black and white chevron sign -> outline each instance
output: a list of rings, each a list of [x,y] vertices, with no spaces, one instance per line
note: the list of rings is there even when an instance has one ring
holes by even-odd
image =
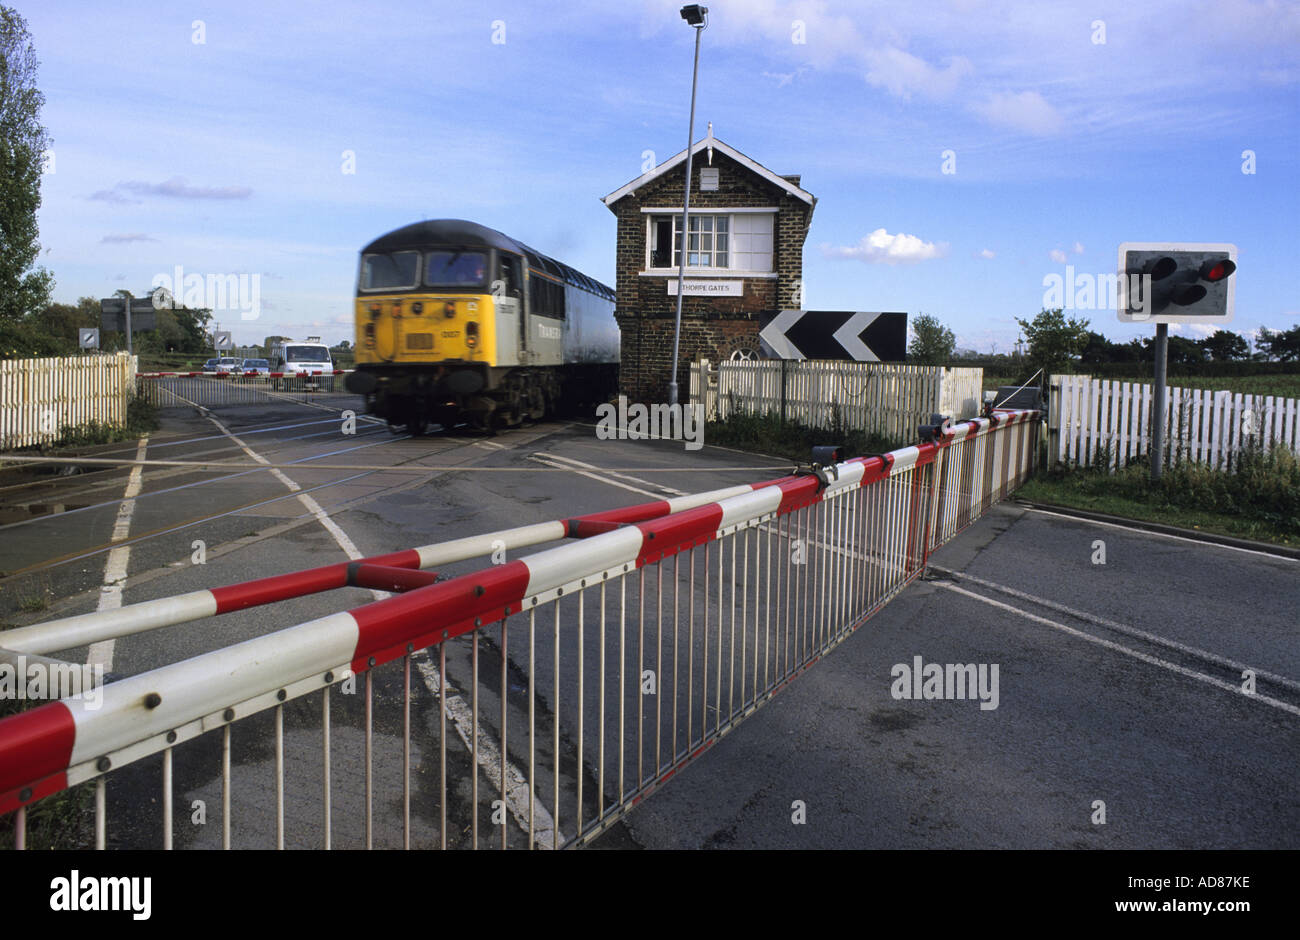
[[[787,359],[822,359],[873,362],[902,362],[906,353],[906,312],[860,312],[783,310],[762,327],[760,334],[762,352],[770,358]]]

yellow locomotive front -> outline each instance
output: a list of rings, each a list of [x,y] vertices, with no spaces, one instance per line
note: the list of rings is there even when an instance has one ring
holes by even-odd
[[[506,259],[504,281],[497,249],[477,231],[421,222],[378,239],[363,249],[355,302],[356,372],[349,377],[348,389],[366,395],[368,411],[419,434],[431,422],[449,425],[475,412],[491,413],[497,404],[487,393],[496,385],[494,371],[517,364],[497,352],[497,321],[519,317],[519,290],[509,285],[512,264]]]
[[[497,231],[465,220],[428,220],[383,235],[362,249],[355,302],[357,370],[348,376],[347,388],[366,397],[367,411],[418,434],[432,423],[448,426],[464,421],[483,427],[509,426],[543,417],[561,402],[601,396],[612,388],[618,362],[618,331],[613,316],[613,292],[609,288]]]

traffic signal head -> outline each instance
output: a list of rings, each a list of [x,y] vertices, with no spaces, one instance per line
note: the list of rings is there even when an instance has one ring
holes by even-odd
[[[1226,323],[1232,319],[1236,247],[1228,244],[1178,243],[1125,243],[1120,246],[1118,264],[1118,317],[1122,321]]]

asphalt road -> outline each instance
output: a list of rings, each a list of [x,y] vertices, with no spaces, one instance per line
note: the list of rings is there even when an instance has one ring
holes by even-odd
[[[599,847],[1195,847],[1298,847],[1300,802],[1292,780],[1300,758],[1300,583],[1298,562],[1042,514],[1004,504],[934,555],[932,571],[596,841]],[[487,438],[454,432],[409,439],[363,419],[347,434],[339,413],[360,402],[330,395],[310,404],[275,402],[213,410],[171,409],[144,452],[149,460],[269,460],[283,473],[152,467],[141,473],[126,528],[132,541],[120,598],[126,604],[343,560],[343,540],[368,555],[779,475],[782,461],[710,447],[691,452],[675,442],[599,441],[592,426],[557,420]],[[0,619],[17,625],[90,611],[105,603],[105,577],[131,474],[119,468],[68,477],[18,473],[0,479],[0,572]],[[419,847],[439,844],[446,809],[448,845],[467,846],[476,804],[481,845],[500,837],[490,818],[500,774],[474,773],[463,720],[441,724],[436,692],[441,668],[436,652],[415,657],[411,678],[412,840]],[[369,591],[348,589],[124,638],[94,652],[118,675],[134,674],[374,599]],[[233,845],[266,848],[274,832],[273,730],[269,713],[237,723],[232,733]],[[517,621],[509,634],[504,692],[501,683],[501,628],[484,629],[479,648],[479,733],[499,741],[504,697],[511,767],[528,766],[527,649]],[[320,695],[286,705],[287,842],[292,847],[323,846]],[[373,671],[374,845],[402,845],[402,668],[394,664]],[[333,845],[364,845],[364,688],[331,695]],[[220,738],[212,733],[176,749],[177,845],[220,845]],[[997,708],[981,708],[978,700],[895,699],[894,666],[923,663],[998,665]],[[158,846],[158,757],[110,776],[110,845]],[[598,773],[589,746],[579,767],[573,737],[562,724],[558,770],[566,804],[581,777],[587,813],[595,807]],[[549,672],[538,677],[537,779],[547,793],[555,768]],[[474,704],[470,644],[448,647],[445,675],[467,710]],[[563,627],[561,699],[572,709],[578,647],[568,614]],[[1257,671],[1255,694],[1242,693],[1242,666]],[[555,651],[541,635],[536,661],[551,663]],[[441,799],[440,757],[446,746],[448,795]],[[584,639],[587,675],[596,659],[591,631]],[[525,844],[521,828],[504,825],[510,845]],[[132,457],[136,448],[119,445],[94,451]],[[573,809],[564,806],[559,829],[569,835]],[[607,764],[606,794],[613,795],[616,764]],[[59,654],[81,662],[93,653],[82,648]],[[205,564],[194,564],[195,540],[203,541]],[[1105,564],[1095,564],[1098,538],[1105,542]]]
[[[1300,846],[1300,793],[1294,785],[1300,750],[1300,562],[1042,514],[1004,503],[933,556],[932,580],[915,583],[845,642],[626,819],[631,838],[647,848],[1295,848]],[[979,700],[895,699],[893,666],[923,663],[999,664],[997,708],[981,710]],[[1256,695],[1242,692],[1242,670],[1224,661],[1236,661],[1257,671]],[[1106,564],[1092,564],[1097,539],[1105,542]],[[1258,677],[1266,670],[1292,681],[1290,685]]]

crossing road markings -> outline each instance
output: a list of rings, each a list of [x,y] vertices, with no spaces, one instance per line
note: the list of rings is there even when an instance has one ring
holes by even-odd
[[[1300,707],[1260,694],[1245,694],[1239,686],[1119,644],[1055,621],[1036,615],[1017,607],[967,590],[945,581],[929,582],[942,588],[1015,614],[1027,619],[1062,631],[1076,637],[1175,673],[1295,715],[1300,717]]]
[[[507,761],[506,805],[518,824],[525,833],[529,831],[528,809],[530,801],[529,788],[524,776],[513,763]],[[446,708],[452,719],[457,733],[467,750],[474,754],[473,730],[474,724],[472,709],[449,683]],[[490,735],[480,729],[477,736],[479,764],[492,786],[491,793],[501,793],[500,753]],[[553,816],[536,800],[534,805],[537,818],[534,828],[534,847],[549,851],[557,841]],[[441,678],[437,669],[428,658],[426,650],[412,660],[430,692],[436,696],[441,685]],[[558,836],[558,844],[564,844],[566,838],[561,830]]]
[[[613,470],[609,470],[576,459],[555,454],[538,453],[530,456],[531,459],[559,469],[569,469],[581,475],[659,499],[665,494],[672,496],[685,496],[690,494],[680,490]],[[615,482],[609,476],[659,490],[655,492]]]
[[[106,559],[104,581],[97,605],[98,612],[117,610],[122,606],[122,590],[127,577],[131,544],[112,546]],[[119,505],[110,543],[124,542],[128,537],[136,499],[142,487],[143,466],[137,462],[130,473],[123,500]],[[88,650],[87,665],[102,665],[106,672],[112,671],[115,646],[115,641],[111,639],[92,644]],[[136,456],[137,461],[143,461],[149,439],[145,437],[139,441]]]
[[[1239,671],[1251,670],[1255,676],[1300,692],[1300,682],[1194,647],[1124,624],[1020,591],[976,576],[931,565],[931,570],[961,581],[968,581],[1010,596],[1015,597],[1124,634],[1166,647],[1221,667]]]
[[[332,520],[312,497],[301,491],[301,487],[278,469],[270,468],[273,475],[294,492],[310,514],[326,528],[351,561],[364,557],[344,531]],[[456,732],[472,753],[473,713],[461,697],[453,693],[449,684],[444,706],[452,717]],[[527,787],[522,774],[512,763],[508,763],[507,805],[518,822],[526,828]],[[501,756],[484,734],[478,734],[478,763],[499,792],[501,784],[499,765]],[[430,693],[436,696],[444,680],[430,660],[426,649],[412,659]],[[250,448],[209,413],[206,418],[211,421],[252,459],[264,464],[270,463]],[[542,825],[537,829],[554,837],[555,824],[540,810],[537,818]],[[371,594],[377,601],[391,596],[387,593],[372,589]],[[520,786],[523,788],[523,801],[521,810]]]

